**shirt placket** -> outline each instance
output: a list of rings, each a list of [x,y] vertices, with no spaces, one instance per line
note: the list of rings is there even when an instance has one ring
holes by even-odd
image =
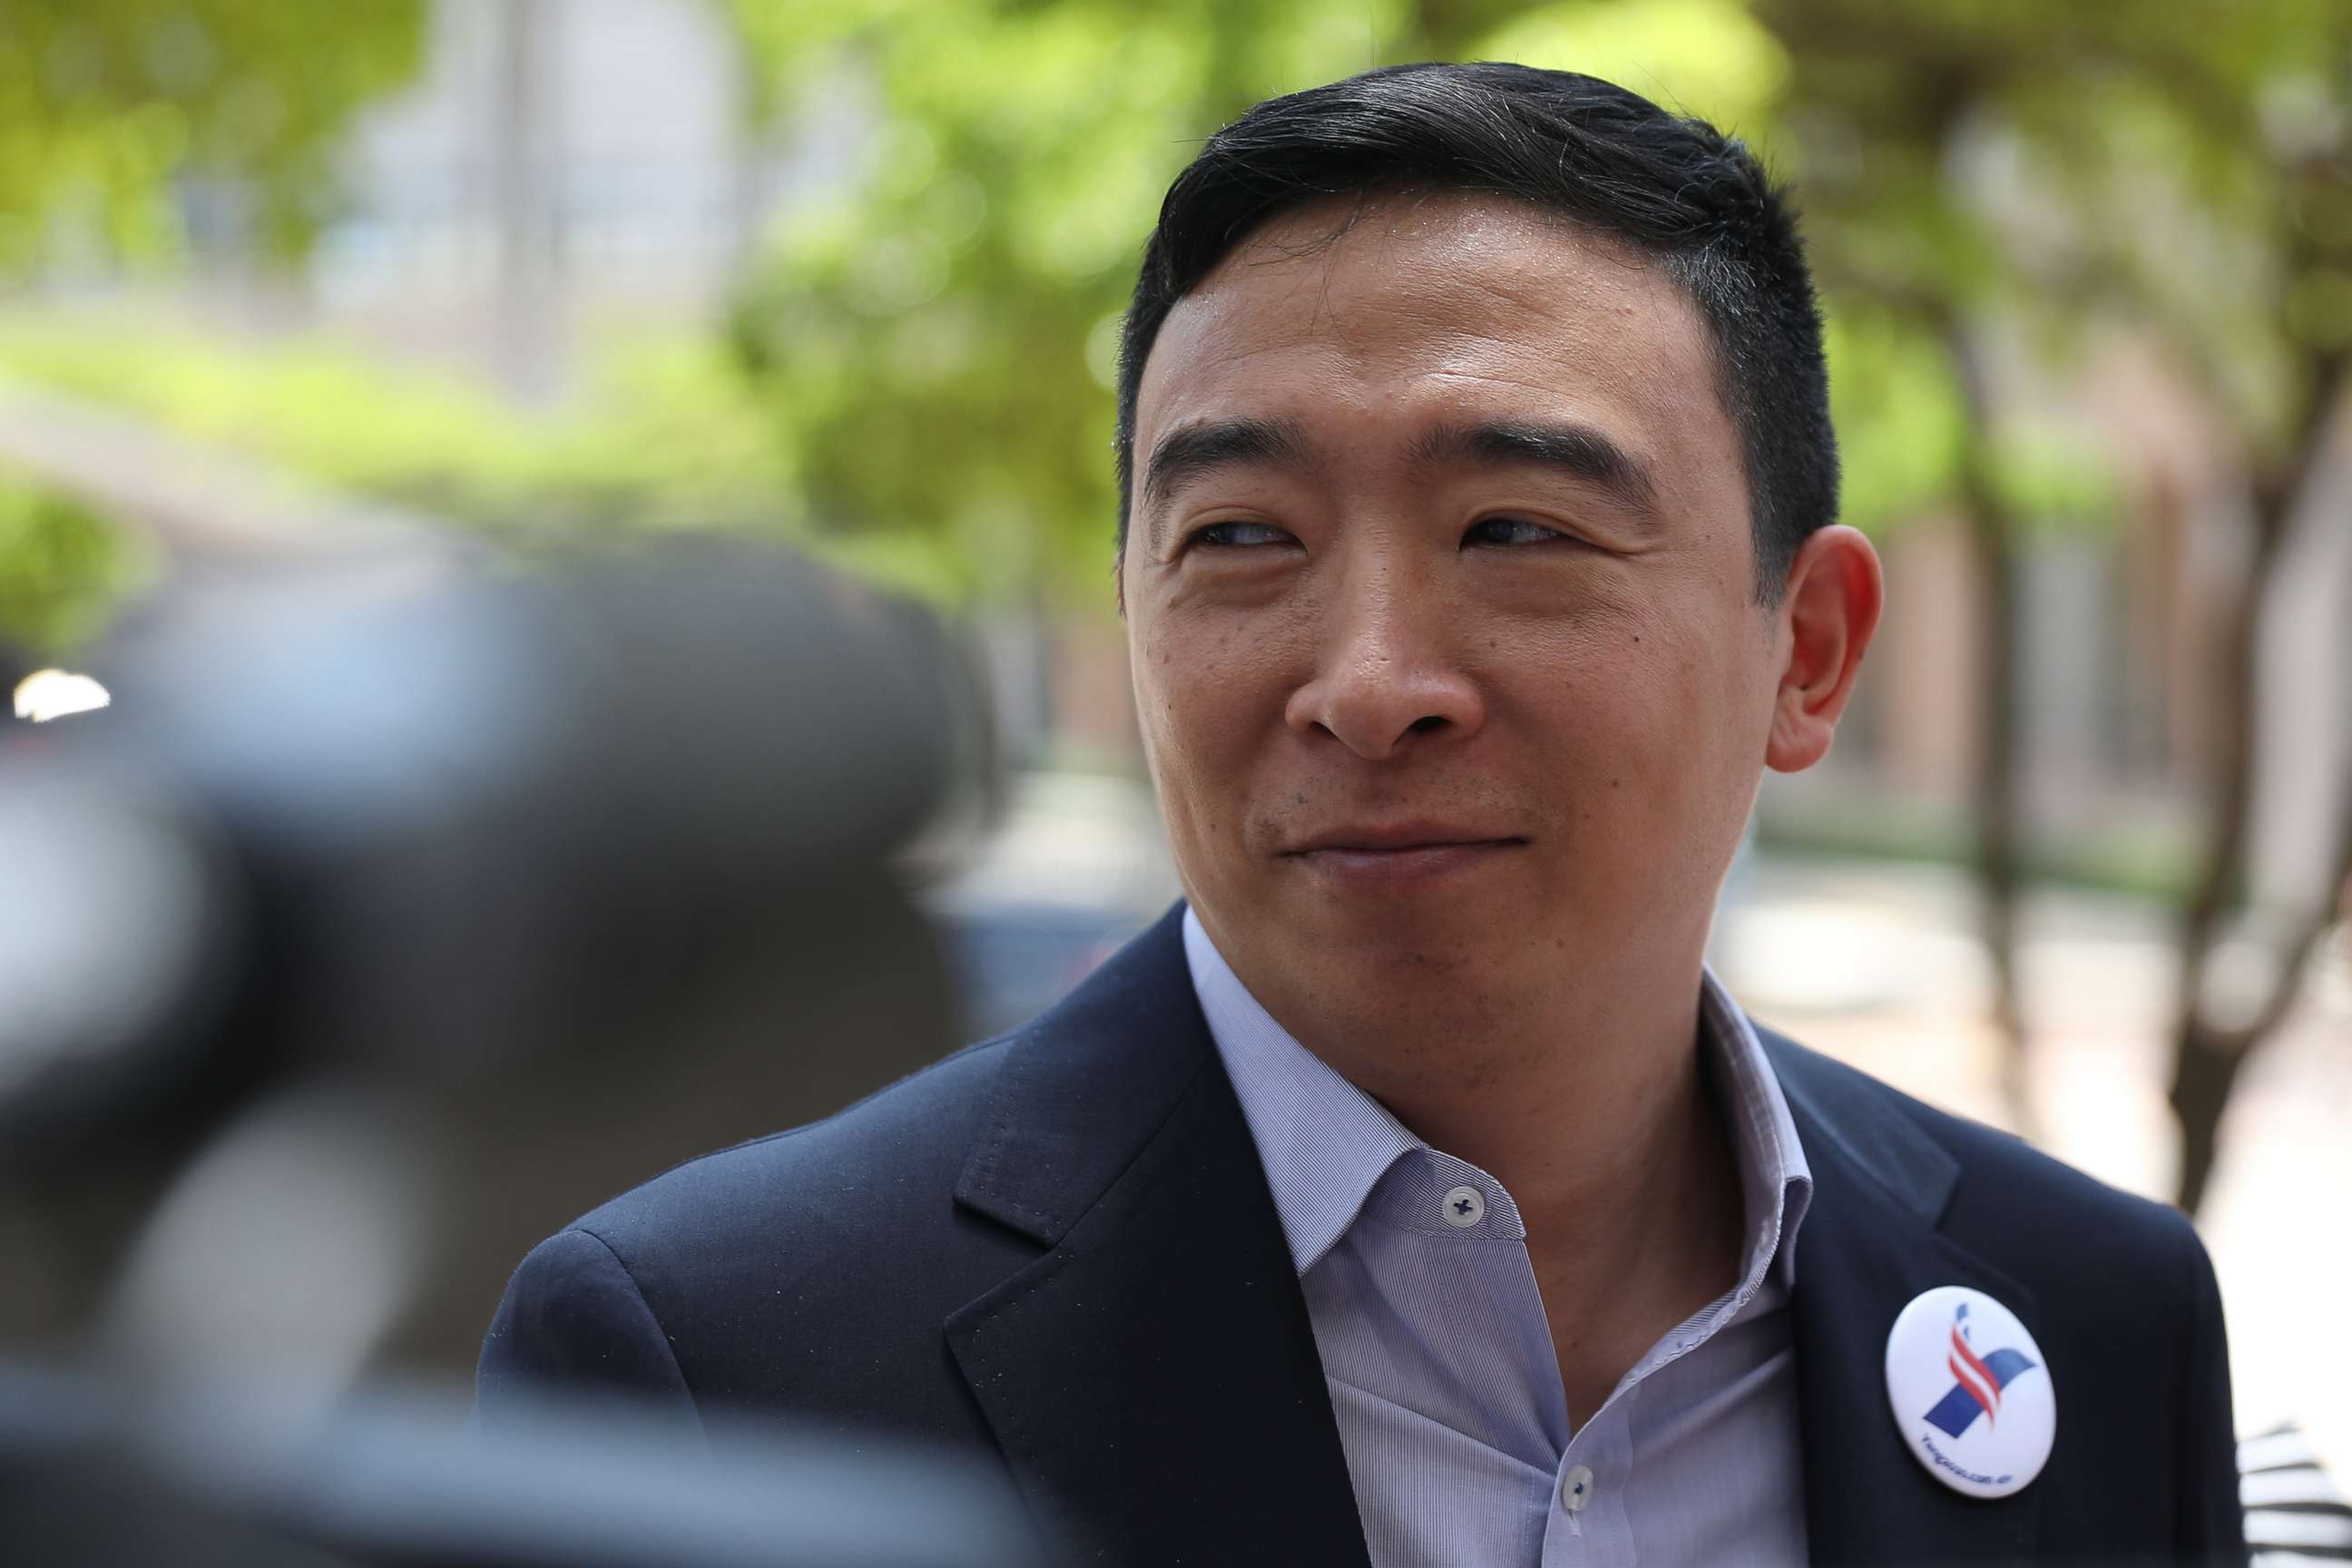
[[[1625,1504],[1632,1464],[1631,1412],[1639,1396],[1639,1387],[1624,1388],[1576,1432],[1563,1452],[1553,1482],[1541,1558],[1544,1568],[1630,1568],[1638,1562]]]
[[[1502,1219],[1510,1247],[1506,1321],[1528,1338],[1523,1373],[1517,1383],[1537,1407],[1531,1418],[1568,1440],[1559,1447],[1541,1512],[1539,1561],[1548,1568],[1629,1568],[1638,1561],[1626,1500],[1633,1458],[1632,1421],[1641,1393],[1637,1379],[1622,1387],[1581,1427],[1571,1427],[1554,1363],[1544,1308],[1515,1206],[1507,1191],[1485,1173],[1432,1151],[1427,1156],[1430,1187],[1454,1183],[1438,1199],[1441,1215],[1466,1237],[1487,1228],[1482,1222],[1491,1214]]]

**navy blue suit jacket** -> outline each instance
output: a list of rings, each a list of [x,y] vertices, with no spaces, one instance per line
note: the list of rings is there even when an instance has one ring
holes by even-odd
[[[482,1350],[479,1418],[493,1425],[536,1389],[564,1387],[646,1395],[686,1412],[761,1411],[856,1434],[879,1429],[981,1451],[1002,1462],[1060,1556],[1129,1563],[1365,1563],[1361,1529],[1299,1286],[1251,1137],[1196,1003],[1174,911],[1037,1021],[942,1061],[825,1121],[694,1160],[595,1210],[532,1251],[515,1274]],[[2178,1212],[2116,1193],[1995,1131],[1940,1113],[1769,1033],[1765,1035],[1817,1184],[1801,1231],[1793,1301],[1808,1533],[1817,1563],[2108,1559],[2203,1563],[2243,1558],[2221,1312],[2207,1256]],[[1972,1500],[1938,1485],[1907,1453],[1889,1415],[1882,1361],[1889,1325],[1915,1295],[1945,1284],[1973,1285],[2009,1305],[2036,1335],[2060,1395],[2055,1449],[2038,1480],[2008,1500]]]

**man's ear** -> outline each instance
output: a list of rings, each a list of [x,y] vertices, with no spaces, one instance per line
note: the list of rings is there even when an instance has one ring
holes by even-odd
[[[1867,538],[1851,527],[1832,524],[1809,535],[1789,570],[1780,611],[1785,651],[1765,761],[1774,770],[1791,773],[1811,767],[1826,754],[1883,608],[1884,586],[1880,560]]]

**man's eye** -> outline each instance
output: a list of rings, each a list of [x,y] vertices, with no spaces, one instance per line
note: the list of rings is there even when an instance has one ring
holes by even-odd
[[[1269,524],[1245,521],[1228,521],[1206,525],[1192,533],[1190,542],[1195,545],[1223,548],[1278,545],[1291,542],[1291,536],[1286,531]]]
[[[1463,545],[1515,546],[1564,540],[1570,537],[1558,531],[1524,519],[1513,517],[1498,517],[1482,520],[1473,524],[1464,536]]]

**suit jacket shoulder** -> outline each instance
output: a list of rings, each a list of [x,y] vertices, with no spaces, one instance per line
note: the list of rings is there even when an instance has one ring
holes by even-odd
[[[477,1410],[488,1425],[549,1385],[596,1384],[664,1401],[683,1415],[737,1406],[858,1433],[879,1431],[971,1449],[1009,1475],[1044,1533],[1075,1559],[1139,1563],[1302,1561],[1362,1568],[1362,1535],[1303,1299],[1250,1135],[1191,989],[1177,910],[1108,962],[1061,1004],[1011,1036],[971,1049],[823,1123],[691,1162],[590,1214],[533,1252],[515,1274],[484,1346]]]
[[[2087,1264],[2116,1286],[2174,1289],[2204,1250],[2189,1219],[2175,1207],[2121,1191],[2041,1152],[2012,1134],[1935,1108],[1880,1080],[1769,1031],[1761,1031],[1786,1092],[1807,1100],[1817,1113],[1806,1146],[1832,1140],[1850,1158],[1882,1177],[1889,1196],[1911,1204],[1949,1233],[2031,1273],[2042,1259],[2063,1259],[2073,1279]],[[1949,1161],[1948,1167],[1920,1157],[1892,1127],[1915,1131]]]
[[[692,1159],[593,1209],[532,1250],[516,1271],[485,1342],[478,1391],[486,1420],[534,1389],[561,1386],[669,1400],[700,1414],[732,1409],[792,1411],[805,1420],[900,1428],[916,1435],[959,1441],[977,1435],[968,1402],[939,1400],[941,1320],[1034,1255],[1034,1248],[958,1208],[950,1198],[1013,1041],[1007,1037],[967,1048],[824,1121]]]

